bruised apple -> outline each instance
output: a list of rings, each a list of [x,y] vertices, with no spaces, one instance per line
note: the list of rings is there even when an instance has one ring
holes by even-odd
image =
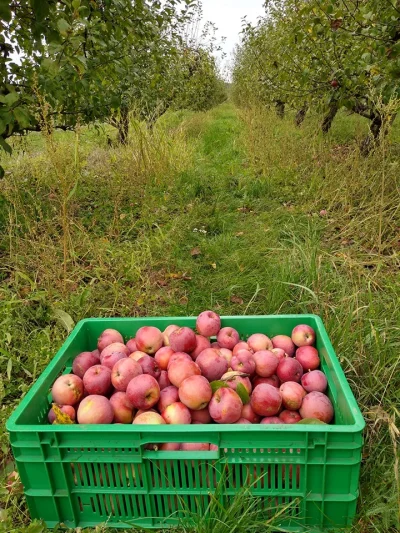
[[[83,396],[84,383],[80,377],[76,375],[72,374],[64,374],[58,378],[54,383],[51,391],[53,400],[55,403],[63,405],[74,405],[80,401]]]

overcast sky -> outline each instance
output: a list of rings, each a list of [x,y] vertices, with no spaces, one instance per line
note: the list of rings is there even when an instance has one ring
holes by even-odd
[[[239,40],[239,35],[242,25],[242,19],[246,16],[248,21],[252,22],[256,22],[258,17],[265,14],[263,6],[263,0],[202,0],[204,16],[204,19],[214,22],[218,28],[218,35],[226,37],[226,41],[224,45],[224,50],[227,54],[227,60],[229,60],[235,45]]]

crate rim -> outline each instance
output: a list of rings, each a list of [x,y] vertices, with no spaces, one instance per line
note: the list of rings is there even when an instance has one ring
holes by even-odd
[[[157,425],[145,426],[129,424],[120,425],[110,424],[82,424],[62,425],[18,424],[16,421],[49,374],[59,364],[59,357],[74,340],[78,332],[85,324],[101,320],[118,323],[149,319],[157,321],[164,321],[195,320],[198,316],[174,316],[170,317],[156,316],[145,316],[141,317],[94,317],[82,319],[77,323],[60,348],[12,413],[6,423],[6,431],[33,432],[78,433],[82,431],[95,434],[100,432],[105,433],[106,427],[110,433],[127,432],[131,434],[154,433],[163,433],[171,431],[171,427],[177,432],[183,430],[190,433],[204,433],[204,428],[200,425]],[[261,319],[281,316],[286,318],[297,319],[306,318],[315,320],[319,334],[322,338],[325,346],[333,349],[330,357],[334,370],[349,402],[355,424],[328,425],[310,424],[277,424],[273,425],[245,424],[241,425],[243,431],[266,432],[279,431],[299,433],[306,432],[359,433],[365,428],[365,421],[331,343],[322,320],[318,315],[306,313],[307,314],[237,315],[221,315],[221,320],[226,321],[243,317],[249,319],[254,318]],[[207,424],[207,431],[214,433],[229,432],[234,424]]]

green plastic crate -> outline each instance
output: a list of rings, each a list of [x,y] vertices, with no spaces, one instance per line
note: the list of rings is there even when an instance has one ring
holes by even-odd
[[[277,504],[290,505],[289,515],[282,519],[281,526],[292,532],[313,531],[350,526],[356,510],[364,421],[320,318],[314,315],[222,316],[222,325],[235,327],[244,339],[257,331],[269,335],[290,334],[296,324],[307,324],[315,328],[322,367],[328,378],[328,393],[335,409],[334,425],[170,425],[148,426],[122,425],[74,425],[54,426],[46,424],[50,401],[49,390],[59,373],[70,371],[73,359],[80,352],[94,349],[99,335],[105,328],[115,328],[128,340],[144,325],[153,325],[163,329],[169,324],[194,327],[196,318],[192,317],[87,319],[79,322],[62,347],[10,417],[7,424],[14,455],[32,518],[42,518],[50,528],[62,523],[70,527],[89,527],[105,521],[109,527],[128,528],[129,524],[150,528],[161,528],[176,525],[187,512],[202,513],[210,501],[210,496],[223,481],[221,497],[225,504],[245,482],[257,480],[251,492],[260,497],[266,512]],[[145,445],[164,442],[208,442],[218,445],[218,451],[194,452],[164,452],[151,450]]]

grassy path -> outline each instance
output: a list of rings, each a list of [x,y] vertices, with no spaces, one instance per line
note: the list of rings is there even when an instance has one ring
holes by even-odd
[[[292,156],[300,142],[301,133],[272,127],[268,140],[243,123],[234,107],[227,103],[205,114],[169,116],[160,138],[139,138],[141,150],[146,150],[146,164],[139,163],[138,142],[127,149],[111,149],[91,134],[81,136],[81,177],[69,210],[67,276],[63,275],[63,239],[57,214],[60,191],[48,161],[35,144],[35,156],[23,156],[10,163],[11,175],[0,197],[0,205],[8,206],[13,216],[0,218],[4,230],[0,250],[5,258],[0,280],[1,362],[2,386],[3,403],[2,422],[65,338],[65,326],[54,310],[61,309],[75,321],[88,316],[191,315],[209,307],[222,314],[317,313],[323,319],[369,424],[363,464],[360,517],[353,532],[371,533],[378,522],[380,533],[395,532],[399,486],[395,476],[394,439],[396,392],[400,387],[398,372],[398,282],[394,272],[387,269],[368,271],[357,259],[356,251],[341,248],[333,237],[341,220],[317,215],[321,207],[316,176],[307,176]],[[20,524],[21,498],[5,496],[6,528]],[[61,137],[58,164],[68,166],[73,153],[71,136]],[[9,461],[7,435],[0,435],[5,462]],[[263,143],[270,157],[267,164],[260,167]],[[29,355],[22,347],[30,345]],[[29,531],[24,527],[12,531]]]
[[[166,269],[173,266],[177,271],[186,273],[192,279],[177,285],[184,286],[188,301],[185,310],[179,307],[170,311],[191,313],[204,306],[212,306],[226,313],[249,313],[296,312],[311,310],[286,286],[282,282],[307,282],[310,265],[307,258],[305,265],[300,255],[295,261],[289,260],[290,254],[297,254],[298,236],[307,241],[307,247],[317,246],[322,223],[318,220],[310,224],[305,213],[297,213],[295,220],[291,209],[282,205],[290,196],[287,186],[281,187],[281,181],[262,177],[256,177],[251,169],[242,142],[243,127],[233,106],[225,105],[214,110],[204,117],[200,136],[193,156],[194,166],[178,177],[169,192],[168,205],[180,213],[176,218],[167,218],[165,225],[161,224],[152,239],[157,242],[161,232],[164,238],[162,255]]]

